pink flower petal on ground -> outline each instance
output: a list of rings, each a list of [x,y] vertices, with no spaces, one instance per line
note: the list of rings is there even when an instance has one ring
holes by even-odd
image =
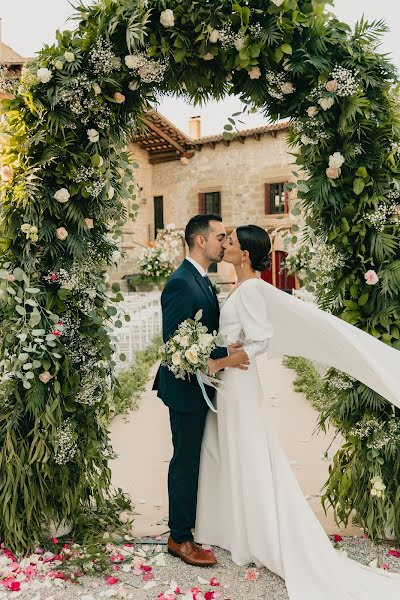
[[[20,589],[20,583],[19,581],[15,581],[11,584],[10,589],[12,591],[19,591]]]
[[[154,577],[153,573],[149,572],[143,574],[143,581],[147,582],[154,578]]]
[[[120,566],[115,564],[113,566],[112,564],[112,568],[115,572],[116,571],[120,570]]]
[[[379,566],[380,569],[385,570],[390,570],[390,565],[387,563],[381,563]]]
[[[108,585],[113,585],[119,582],[118,578],[112,576],[108,576],[104,578],[106,579],[105,580]]]
[[[142,571],[147,572],[151,572],[153,570],[151,566],[146,565],[142,565],[141,567]]]
[[[250,581],[255,581],[258,579],[259,575],[258,571],[254,568],[248,568],[245,573],[245,580]]]
[[[216,578],[214,576],[212,579],[211,577],[210,584],[212,586],[220,586],[220,584]]]
[[[392,556],[399,558],[400,556],[400,552],[394,549],[388,551],[387,555]]]
[[[338,543],[343,541],[343,537],[337,534],[334,534],[334,540],[337,544]]]

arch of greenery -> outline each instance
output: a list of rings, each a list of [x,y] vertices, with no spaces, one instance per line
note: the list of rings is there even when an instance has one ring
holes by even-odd
[[[140,127],[142,114],[153,105],[155,93],[181,94],[194,103],[235,94],[273,119],[292,118],[290,137],[302,175],[296,190],[305,211],[308,233],[315,240],[319,261],[309,276],[322,306],[400,350],[399,149],[399,127],[394,68],[375,48],[384,24],[360,22],[354,32],[328,12],[324,0],[199,0],[100,0],[89,7],[78,5],[76,31],[57,34],[57,44],[43,49],[25,68],[11,98],[2,103],[1,143],[2,149],[0,303],[0,398],[0,540],[22,551],[39,539],[50,522],[73,521],[96,510],[103,515],[102,528],[127,504],[121,493],[110,497],[110,473],[107,462],[112,454],[107,433],[108,387],[113,380],[110,318],[116,314],[115,303],[123,299],[117,286],[111,303],[106,296],[105,273],[115,259],[117,248],[111,237],[139,208],[128,204],[133,195],[132,168],[125,146],[133,127]],[[354,508],[360,521],[375,538],[389,527],[400,541],[400,486],[393,474],[400,471],[400,432],[389,404],[366,387],[332,372],[329,400],[321,403],[322,423],[331,422],[343,433],[346,442],[334,458],[324,500],[334,505],[338,519],[345,521]],[[381,476],[386,488],[381,496],[371,495],[373,476]],[[226,125],[225,137],[230,138],[232,125]]]

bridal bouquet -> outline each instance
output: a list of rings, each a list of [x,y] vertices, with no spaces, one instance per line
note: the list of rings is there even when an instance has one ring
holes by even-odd
[[[174,374],[177,379],[183,379],[195,375],[203,393],[203,395],[209,407],[216,412],[209,399],[204,388],[204,381],[208,384],[213,383],[212,379],[202,373],[202,371],[207,371],[208,366],[207,362],[210,357],[212,350],[218,346],[224,345],[224,340],[216,332],[212,333],[208,333],[208,328],[201,324],[202,310],[199,310],[193,319],[188,319],[182,322],[172,337],[164,344],[160,348],[159,353],[162,365],[167,367]]]

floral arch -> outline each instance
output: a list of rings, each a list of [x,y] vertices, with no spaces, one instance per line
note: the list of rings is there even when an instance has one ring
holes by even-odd
[[[23,551],[37,540],[51,521],[72,520],[89,508],[120,507],[125,502],[121,494],[109,499],[110,473],[107,462],[112,454],[106,428],[110,379],[114,385],[110,320],[118,312],[114,305],[123,298],[117,286],[113,286],[114,297],[109,303],[104,276],[119,251],[111,236],[118,236],[125,219],[135,217],[133,175],[125,145],[133,128],[141,127],[144,113],[154,104],[156,93],[184,95],[194,103],[235,93],[247,104],[261,109],[272,119],[291,117],[290,143],[296,148],[296,161],[304,176],[297,184],[297,193],[306,213],[308,232],[316,241],[320,261],[309,277],[323,306],[400,349],[399,126],[394,67],[375,49],[385,25],[361,21],[353,32],[326,10],[325,0],[245,0],[231,1],[151,0],[99,0],[90,6],[78,6],[76,30],[57,34],[57,44],[45,48],[24,69],[11,99],[3,101],[1,186],[0,363],[1,374],[0,457],[0,537],[6,544]],[[399,471],[400,446],[367,446],[363,437],[353,432],[370,418],[392,425],[394,418],[387,402],[356,382],[342,381],[322,417],[333,422],[348,440],[336,456],[327,489],[327,501],[334,505],[339,519],[345,519],[353,507],[372,536],[378,536],[389,522],[400,540],[400,514],[396,506],[400,488],[390,475]],[[383,499],[369,495],[371,475],[382,476],[388,486]],[[236,120],[230,118],[224,136],[229,139]]]

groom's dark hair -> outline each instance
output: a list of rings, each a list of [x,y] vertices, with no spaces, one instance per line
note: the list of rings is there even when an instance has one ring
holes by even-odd
[[[193,248],[195,243],[195,239],[197,235],[203,235],[206,239],[210,228],[210,221],[217,221],[222,222],[222,216],[215,214],[200,214],[202,215],[197,215],[191,218],[187,224],[185,230],[185,240],[189,248],[189,250]]]

